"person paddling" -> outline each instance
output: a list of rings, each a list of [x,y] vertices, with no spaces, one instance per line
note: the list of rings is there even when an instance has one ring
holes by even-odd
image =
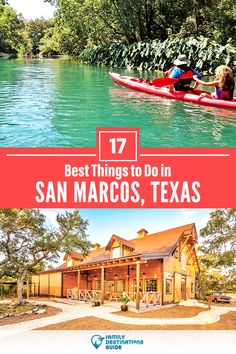
[[[214,81],[210,82],[205,82],[201,80],[196,76],[193,76],[193,79],[196,81],[197,85],[201,84],[205,86],[214,86],[215,88],[215,92],[210,94],[211,93],[203,93],[199,96],[214,99],[218,99],[230,101],[233,99],[233,95],[235,84],[235,82],[233,76],[233,72],[231,68],[225,65],[221,65],[216,68]]]
[[[173,85],[170,86],[170,91],[174,91],[172,90],[175,89],[175,91],[187,91],[191,89],[190,85],[193,79],[193,76],[198,76],[196,77],[201,78],[201,74],[199,73],[194,69],[190,67],[191,62],[189,60],[185,54],[181,54],[173,62],[174,66],[164,73],[164,78],[168,78],[179,79],[179,81]],[[198,85],[196,82],[193,88],[193,89],[197,87]]]

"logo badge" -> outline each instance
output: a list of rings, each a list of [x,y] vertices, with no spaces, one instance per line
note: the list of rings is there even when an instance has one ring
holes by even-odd
[[[104,339],[104,337],[102,337],[99,335],[95,335],[91,338],[91,342],[96,349],[98,349],[101,345]]]

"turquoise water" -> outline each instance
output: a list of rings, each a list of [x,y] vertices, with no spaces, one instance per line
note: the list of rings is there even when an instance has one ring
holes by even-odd
[[[140,127],[141,133],[141,146],[146,147],[236,147],[236,112],[200,106],[152,96],[127,89],[113,84],[108,74],[110,68],[100,68],[78,64],[74,62],[61,59],[46,59],[25,61],[17,59],[18,60],[0,60],[0,147],[95,147],[96,127]],[[124,74],[140,76],[140,73],[130,72],[123,70]]]

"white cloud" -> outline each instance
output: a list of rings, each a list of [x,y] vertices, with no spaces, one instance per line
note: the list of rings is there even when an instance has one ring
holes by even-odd
[[[55,9],[48,3],[46,3],[42,0],[33,0],[35,1],[29,0],[8,0],[9,5],[15,9],[18,14],[22,14],[23,17],[27,19],[33,19],[42,17],[47,18],[52,18]]]

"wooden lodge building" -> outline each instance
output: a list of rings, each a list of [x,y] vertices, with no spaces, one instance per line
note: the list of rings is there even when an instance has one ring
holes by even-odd
[[[33,291],[36,295],[59,297],[66,297],[93,302],[94,297],[99,298],[102,304],[107,300],[117,300],[124,294],[130,298],[130,303],[139,309],[142,305],[175,303],[184,300],[195,297],[195,276],[199,270],[199,266],[195,248],[197,241],[197,234],[195,224],[189,224],[152,234],[144,229],[139,230],[136,238],[128,240],[113,234],[106,246],[102,248],[97,242],[86,257],[77,251],[65,255],[63,264],[57,268],[32,275]]]

